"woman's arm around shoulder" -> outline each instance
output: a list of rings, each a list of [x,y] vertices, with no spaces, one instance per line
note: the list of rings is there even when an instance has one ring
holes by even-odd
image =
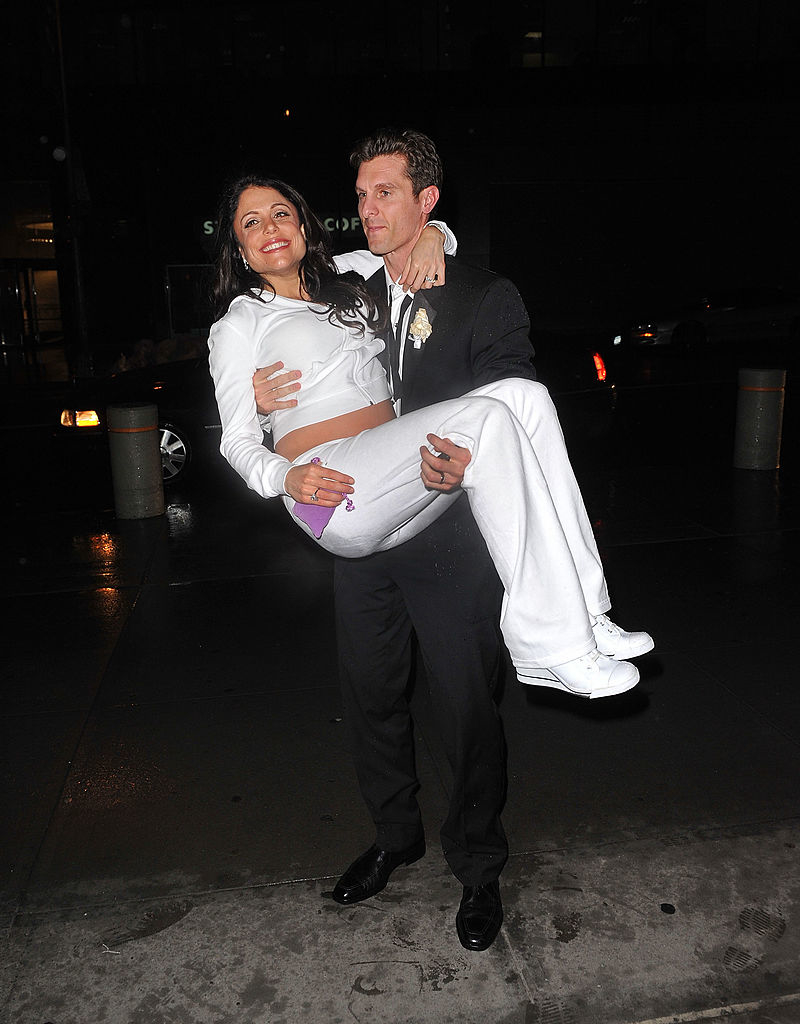
[[[375,273],[384,265],[382,257],[373,254],[368,250],[358,250],[334,256],[334,262],[339,272],[354,271],[367,279]],[[448,255],[455,255],[457,250],[457,239],[445,222],[437,221],[429,221],[427,226],[435,228],[444,236],[444,253]]]

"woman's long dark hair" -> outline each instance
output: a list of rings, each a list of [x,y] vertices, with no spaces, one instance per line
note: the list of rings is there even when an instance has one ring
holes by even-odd
[[[242,192],[251,186],[274,189],[296,208],[305,236],[307,251],[300,265],[300,281],[311,302],[328,307],[330,320],[346,326],[361,326],[365,323],[373,330],[380,331],[385,323],[385,313],[358,275],[338,273],[331,257],[328,234],[323,224],[298,192],[282,181],[253,174],[246,174],[229,182],[222,193],[218,210],[213,298],[215,320],[224,316],[235,296],[250,293],[254,289],[275,291],[260,275],[244,264],[239,251],[239,243],[234,230],[235,215]]]

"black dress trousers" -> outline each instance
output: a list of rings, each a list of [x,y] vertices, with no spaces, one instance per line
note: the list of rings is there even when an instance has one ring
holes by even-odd
[[[463,885],[482,885],[498,877],[507,857],[507,843],[500,819],[506,791],[505,748],[502,726],[493,696],[503,662],[498,620],[502,587],[464,497],[426,531],[397,548],[361,559],[335,560],[335,602],[344,711],[351,731],[356,770],[361,791],[376,826],[379,846],[400,851],[422,835],[411,716],[407,696],[411,659],[412,627],[416,634],[431,695],[431,700],[453,774],[449,812],[441,828],[442,849],[452,871]]]

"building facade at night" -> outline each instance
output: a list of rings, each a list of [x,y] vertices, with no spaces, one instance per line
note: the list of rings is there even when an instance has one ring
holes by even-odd
[[[34,360],[62,337],[69,369],[81,373],[103,370],[139,340],[204,334],[209,314],[204,298],[217,194],[224,177],[250,166],[299,186],[327,222],[337,249],[362,244],[347,158],[353,139],[385,123],[414,125],[434,137],[445,159],[446,179],[440,212],[457,230],[462,256],[512,276],[531,308],[553,316],[568,308],[586,319],[599,318],[647,279],[734,275],[744,256],[761,249],[761,270],[789,286],[800,280],[775,243],[797,215],[796,64],[800,19],[796,5],[774,0],[548,0],[494,3],[491,18],[479,19],[458,2],[411,2],[401,18],[385,20],[355,4],[309,0],[283,5],[87,0],[79,5],[39,1],[4,14],[3,89],[13,100],[5,123],[0,232],[4,361]]]

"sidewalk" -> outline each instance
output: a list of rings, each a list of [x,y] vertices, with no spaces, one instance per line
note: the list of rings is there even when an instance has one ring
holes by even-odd
[[[800,694],[796,656],[800,509],[795,441],[784,436],[784,466],[778,474],[732,471],[728,432],[700,430],[685,397],[661,410],[653,396],[627,421],[616,444],[575,459],[620,623],[653,632],[657,651],[639,660],[643,682],[629,695],[590,703],[507,680],[501,703],[509,750],[509,793],[504,819],[512,854],[502,880],[506,922],[494,947],[479,955],[461,949],[453,925],[461,893],[437,846],[450,778],[419,676],[414,691],[421,801],[429,842],[425,859],[396,873],[382,895],[351,908],[340,907],[328,895],[341,870],[372,840],[372,829],[358,795],[335,683],[330,558],[293,528],[281,507],[259,501],[226,471],[170,495],[166,517],[129,523],[116,519],[107,493],[91,508],[55,495],[51,504],[5,508],[6,553],[2,601],[6,653],[2,815],[8,834],[0,849],[5,950],[0,971],[0,1021],[16,1024],[513,1024],[647,1024],[734,1019],[741,1024],[800,1023]]]

